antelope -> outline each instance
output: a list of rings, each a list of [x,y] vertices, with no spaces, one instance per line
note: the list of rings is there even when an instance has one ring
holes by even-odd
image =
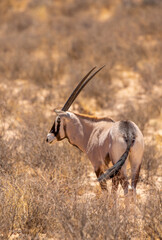
[[[81,91],[86,85],[104,66],[100,68],[90,76],[89,76],[96,67],[92,68],[79,83],[70,96],[64,105],[61,110],[55,110],[56,114],[56,117],[49,133],[48,133],[46,141],[50,143],[63,140],[64,138],[68,139],[69,143],[77,147],[87,155],[92,164],[102,190],[107,190],[106,180],[112,178],[112,188],[111,192],[115,194],[117,191],[119,183],[121,184],[126,196],[131,189],[130,193],[136,194],[136,187],[139,176],[140,168],[141,166],[144,148],[144,143],[143,136],[137,125],[133,122],[128,120],[115,122],[111,119],[106,117],[100,118],[80,114],[69,111],[68,110]],[[129,158],[131,169],[131,187],[129,184],[126,170],[127,160]],[[108,167],[111,160],[113,166],[104,173],[104,166]]]

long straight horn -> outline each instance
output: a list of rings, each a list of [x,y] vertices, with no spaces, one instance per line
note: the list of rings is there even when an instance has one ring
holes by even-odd
[[[96,67],[92,68],[86,75],[79,83],[70,96],[66,102],[62,109],[62,111],[67,111],[70,107],[78,95],[81,91],[92,78],[102,69],[105,65],[103,66],[94,73],[87,79],[87,78],[90,74]]]
[[[62,111],[67,111],[71,105],[76,94],[81,86],[90,74],[96,67],[93,67],[84,77],[79,83],[74,90],[64,105],[62,109]]]

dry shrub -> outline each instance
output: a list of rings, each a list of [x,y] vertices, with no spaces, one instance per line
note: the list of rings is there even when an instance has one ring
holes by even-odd
[[[162,228],[161,227],[160,223],[162,219],[160,212],[162,205],[161,207],[161,202],[162,202],[160,190],[159,190],[155,188],[150,191],[149,197],[147,202],[145,206],[144,207],[143,213],[144,221],[144,229],[147,234],[147,236],[151,238],[152,239],[161,239]]]
[[[50,57],[50,56],[46,59],[41,60],[37,60],[29,65],[30,70],[27,77],[35,82],[47,87],[51,82],[51,81],[54,77],[54,63]]]
[[[31,25],[32,27],[33,21],[32,17],[25,12],[16,13],[18,12],[14,13],[13,13],[8,20],[8,27],[7,31],[10,32],[21,32],[27,30]]]
[[[155,118],[159,116],[160,116],[161,109],[160,108],[160,103],[161,99],[155,97],[155,98],[145,104],[145,103],[141,105],[140,103],[136,105],[135,105],[133,101],[131,101],[127,102],[122,112],[118,114],[118,118],[121,119],[127,119],[135,122],[141,130],[143,132],[145,127],[150,119],[151,118]]]
[[[153,236],[160,240],[160,220],[159,209],[161,208],[159,195],[156,189],[151,191],[152,197],[148,199],[147,203],[141,206],[141,210],[140,215],[138,210],[134,211],[125,209],[122,204],[110,206],[110,202],[109,197],[104,196],[99,198],[90,199],[89,197],[86,197],[81,201],[77,195],[77,189],[73,188],[73,193],[67,195],[66,184],[62,186],[60,180],[51,184],[50,182],[46,183],[37,177],[32,180],[27,179],[24,181],[16,176],[17,179],[11,183],[7,188],[10,192],[1,191],[1,209],[4,209],[1,212],[1,235],[8,236],[15,232],[19,232],[19,239],[24,239],[25,236],[30,236],[34,239],[39,239],[40,234],[46,234],[46,239],[54,236],[58,239],[95,239],[124,239],[153,237]]]
[[[161,166],[161,160],[160,162],[161,157],[158,153],[158,150],[155,144],[152,145],[151,143],[149,144],[147,144],[147,148],[145,150],[143,164],[143,168],[146,172],[145,181],[147,183],[153,184],[154,183],[153,179],[154,177],[159,175],[159,173],[158,173]]]

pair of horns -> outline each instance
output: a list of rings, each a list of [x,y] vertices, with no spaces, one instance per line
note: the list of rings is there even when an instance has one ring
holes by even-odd
[[[74,101],[81,91],[92,78],[102,69],[105,65],[104,65],[95,72],[88,78],[88,77],[91,73],[96,67],[92,68],[86,75],[79,83],[70,96],[66,102],[61,110],[63,111],[67,111],[70,107]]]

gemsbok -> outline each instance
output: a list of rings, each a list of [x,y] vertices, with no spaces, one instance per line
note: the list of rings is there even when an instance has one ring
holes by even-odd
[[[68,110],[80,92],[86,85],[104,66],[100,68],[90,76],[89,76],[96,67],[93,68],[79,83],[70,96],[61,110],[55,110],[56,114],[56,117],[50,131],[47,136],[47,142],[50,143],[62,140],[66,138],[69,142],[71,144],[78,147],[81,151],[85,152],[92,164],[102,190],[107,190],[106,179],[112,178],[112,193],[115,194],[118,188],[120,182],[126,195],[130,189],[134,196],[136,192],[136,187],[139,176],[140,168],[141,166],[144,148],[144,143],[143,136],[137,125],[133,122],[128,120],[115,122],[111,119],[106,117],[100,118],[75,113]],[[129,158],[131,169],[131,187],[129,184],[126,171],[127,159]],[[110,161],[112,162],[113,166],[104,173],[104,167],[109,165]]]

